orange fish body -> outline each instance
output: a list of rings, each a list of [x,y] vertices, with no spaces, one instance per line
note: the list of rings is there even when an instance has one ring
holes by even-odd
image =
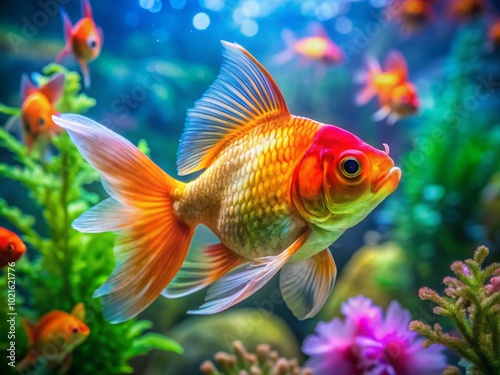
[[[62,51],[57,56],[56,61],[59,62],[66,56],[72,53],[75,58],[81,66],[84,82],[86,88],[90,87],[90,74],[88,68],[88,63],[92,61],[98,57],[101,51],[102,45],[104,40],[101,28],[96,25],[93,19],[91,6],[88,0],[82,0],[82,10],[83,18],[73,26],[68,16],[61,6],[61,14],[63,19],[66,45]]]
[[[21,118],[23,137],[29,151],[31,150],[33,145],[37,140],[47,144],[51,137],[60,133],[61,129],[55,125],[52,116],[59,113],[54,107],[54,103],[59,99],[63,92],[64,86],[64,74],[55,74],[46,84],[39,88],[33,84],[25,73],[22,78],[21,87],[21,96],[23,101],[21,109]]]
[[[432,0],[404,0],[400,5],[397,12],[397,16],[402,25],[404,30],[411,32],[413,32],[421,28],[421,26],[428,22],[433,12],[432,5]]]
[[[499,20],[494,23],[488,28],[488,39],[490,44],[493,48],[497,48],[500,47],[500,20]]]
[[[460,19],[469,19],[477,16],[483,13],[485,6],[484,0],[450,0],[449,5],[449,13],[454,17]]]
[[[0,269],[20,259],[20,257],[24,255],[26,251],[26,246],[22,240],[18,236],[12,232],[0,226]]]
[[[205,304],[192,313],[209,314],[224,310],[252,295],[280,271],[280,287],[287,305],[299,319],[309,318],[317,313],[329,295],[336,277],[336,266],[328,247],[348,228],[354,226],[397,187],[401,173],[388,155],[388,148],[379,151],[343,129],[290,114],[280,90],[270,75],[258,61],[239,45],[223,42],[225,58],[219,76],[210,88],[188,113],[185,131],[181,139],[177,164],[180,176],[205,169],[201,175],[189,183],[182,183],[169,176],[126,140],[108,129],[82,116],[64,115],[54,120],[66,130],[84,157],[99,171],[111,197],[80,217],[73,225],[82,232],[120,232],[117,242],[117,265],[107,282],[96,291],[95,297],[102,296],[103,310],[107,319],[115,323],[130,319],[152,303],[159,294],[172,298],[190,294],[211,284]],[[195,227],[203,223],[218,236],[220,243],[194,250],[194,256],[184,262]]]
[[[290,30],[284,30],[282,34],[284,40],[286,44],[286,49],[276,55],[273,59],[276,64],[280,65],[289,61],[295,56],[299,56],[307,60],[320,62],[329,65],[337,64],[343,62],[345,59],[343,52],[331,39],[321,25],[315,25],[314,29],[316,35],[297,39]]]
[[[46,314],[36,323],[23,319],[23,324],[27,333],[29,342],[29,353],[20,363],[17,367],[19,371],[25,371],[31,366],[37,367],[36,362],[43,361],[51,367],[61,364],[60,374],[65,373],[71,365],[72,355],[73,350],[85,340],[90,333],[89,327],[83,322],[85,315],[85,310],[83,304],[79,303],[73,309],[70,314],[59,310],[54,310]]]
[[[417,91],[414,85],[408,81],[408,71],[405,59],[398,51],[391,51],[386,60],[384,72],[378,62],[372,58],[368,60],[368,71],[364,73],[359,77],[358,81],[365,84],[364,88],[357,93],[356,100],[357,105],[363,105],[369,102],[374,96],[378,96],[381,109],[373,115],[375,120],[381,120],[388,118],[389,125],[401,118],[414,114],[419,109],[419,100]]]

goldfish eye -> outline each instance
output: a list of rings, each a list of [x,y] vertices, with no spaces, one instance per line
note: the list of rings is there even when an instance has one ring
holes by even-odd
[[[73,334],[77,334],[79,332],[79,328],[75,326],[71,328],[71,333]]]
[[[91,49],[95,48],[97,44],[96,41],[96,40],[90,38],[87,40],[87,44],[90,49]]]
[[[43,118],[39,118],[38,123],[38,127],[43,127],[45,124],[45,120]]]
[[[343,175],[348,178],[353,178],[358,177],[361,172],[361,165],[360,161],[356,158],[351,156],[352,157],[347,157],[343,159],[342,160],[340,164],[340,169]]]
[[[13,243],[9,243],[7,246],[7,250],[10,252],[13,252],[15,249],[15,247]]]

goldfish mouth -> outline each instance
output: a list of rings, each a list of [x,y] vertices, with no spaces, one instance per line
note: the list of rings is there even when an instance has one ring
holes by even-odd
[[[401,169],[397,167],[392,167],[387,173],[381,176],[375,180],[372,186],[372,192],[377,193],[382,189],[387,189],[389,195],[397,188],[401,177]]]

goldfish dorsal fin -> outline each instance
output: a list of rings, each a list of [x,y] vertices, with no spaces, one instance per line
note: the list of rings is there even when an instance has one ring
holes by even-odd
[[[80,302],[75,305],[71,311],[71,315],[82,321],[86,320],[85,319],[85,309],[84,304]]]
[[[395,50],[391,50],[388,55],[385,61],[384,68],[385,72],[390,72],[398,75],[401,80],[407,80],[408,76],[408,70],[405,58],[399,51]]]
[[[84,18],[88,18],[93,19],[92,9],[90,4],[88,0],[82,0],[82,15]]]
[[[48,100],[52,103],[56,102],[60,98],[62,94],[64,89],[65,75],[60,72],[52,77],[49,81],[40,88],[40,92],[47,97]]]
[[[21,93],[21,97],[23,101],[32,93],[37,91],[37,88],[26,73],[25,72],[22,76],[21,83],[21,87],[20,91]]]
[[[27,318],[23,317],[21,320],[24,328],[25,329],[28,340],[28,345],[29,347],[33,346],[34,343],[36,338],[36,332],[37,322],[35,322]]]
[[[185,175],[199,170],[208,167],[222,150],[236,138],[265,122],[282,117],[290,116],[286,103],[275,81],[262,65],[249,53],[239,45],[222,41],[224,60],[219,74],[216,80],[192,109],[188,110],[185,129],[180,141],[177,165],[179,175]]]

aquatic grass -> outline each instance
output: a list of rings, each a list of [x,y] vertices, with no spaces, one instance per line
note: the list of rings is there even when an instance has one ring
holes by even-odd
[[[30,215],[0,198],[0,216],[10,222],[28,245],[31,252],[29,258],[25,257],[16,265],[18,293],[22,291],[23,297],[17,300],[18,315],[35,319],[53,309],[68,311],[78,302],[84,302],[87,312],[86,322],[92,331],[87,341],[75,350],[73,363],[70,372],[74,371],[80,374],[120,374],[133,372],[129,362],[135,356],[147,354],[151,349],[157,349],[182,353],[182,347],[174,341],[162,335],[146,331],[150,330],[152,322],[134,319],[120,325],[112,325],[103,318],[99,302],[91,297],[93,293],[105,280],[111,271],[114,263],[113,246],[115,236],[111,233],[105,233],[88,235],[78,232],[71,227],[72,221],[100,200],[97,188],[98,174],[81,156],[66,134],[52,139],[56,154],[45,160],[36,152],[28,154],[25,146],[11,134],[0,128],[0,147],[11,154],[14,164],[0,163],[0,177],[18,182],[20,195],[25,193],[38,210]],[[79,93],[80,86],[78,74],[67,71],[56,64],[52,64],[42,70],[48,75],[62,70],[66,75],[64,94],[57,107],[59,111],[84,112],[96,103],[93,99]],[[26,349],[23,330],[18,323],[17,362],[26,354]],[[0,347],[4,350],[7,327],[0,327]],[[142,141],[138,147],[144,152],[148,150],[147,145]],[[43,368],[34,373],[50,373],[50,369]],[[48,78],[44,76],[39,76],[40,82]]]
[[[489,252],[486,247],[482,246],[475,251],[473,259],[454,262],[450,267],[456,277],[447,276],[442,280],[446,287],[444,297],[428,287],[420,288],[419,295],[422,300],[429,300],[438,305],[433,309],[434,313],[450,320],[453,325],[460,335],[445,333],[441,325],[437,323],[432,327],[419,320],[412,321],[409,328],[426,338],[424,345],[441,344],[447,346],[465,360],[460,362],[467,370],[467,374],[500,374],[500,263],[493,263],[486,267],[482,266]],[[456,367],[450,367],[447,371],[448,375],[461,373]]]

